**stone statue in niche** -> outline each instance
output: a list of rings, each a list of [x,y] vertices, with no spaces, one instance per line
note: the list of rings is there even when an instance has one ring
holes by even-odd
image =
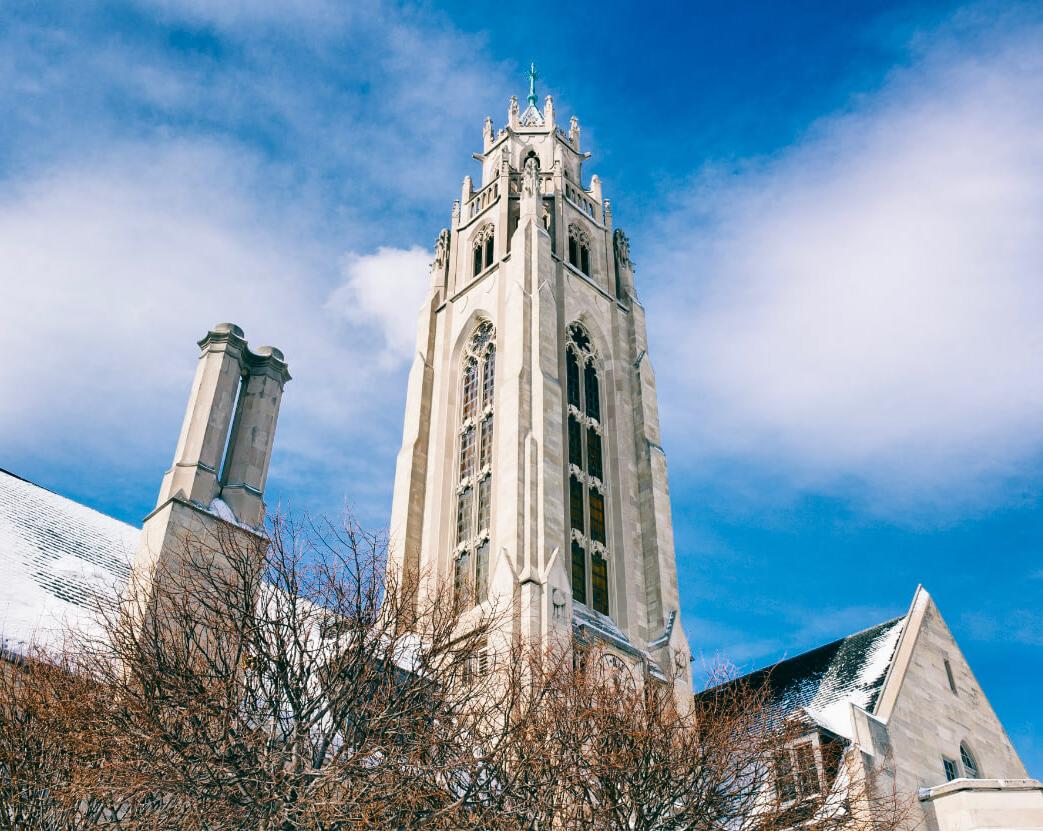
[[[629,241],[625,233],[620,229],[616,229],[613,234],[614,249],[617,262],[622,266],[631,266],[629,251]]]
[[[536,196],[540,194],[539,172],[539,163],[535,156],[531,156],[526,159],[523,175],[523,196],[530,197]]]

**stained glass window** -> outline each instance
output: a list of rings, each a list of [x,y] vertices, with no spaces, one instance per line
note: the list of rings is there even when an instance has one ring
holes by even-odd
[[[601,437],[593,427],[588,427],[587,432],[587,459],[588,463],[587,470],[591,476],[603,480],[602,444]]]
[[[584,519],[583,492],[583,485],[576,476],[570,476],[570,518],[572,528],[582,532],[585,528]]]
[[[478,364],[476,359],[472,357],[467,362],[464,373],[463,392],[463,419],[466,420],[474,416],[477,408],[477,382]]]
[[[605,543],[605,528],[604,499],[600,492],[594,488],[589,488],[589,494],[590,516],[590,533],[591,539],[603,544]]]
[[[566,352],[567,402],[578,409],[581,408],[580,391],[580,373],[578,359],[575,353],[570,346]]]
[[[592,604],[595,611],[607,615],[609,610],[608,603],[607,563],[600,554],[594,553],[591,560],[591,568]]]
[[[483,368],[483,386],[482,403],[483,407],[487,407],[491,406],[493,402],[494,386],[495,360],[495,348],[490,348],[485,354]]]
[[[475,451],[475,429],[473,425],[466,428],[461,436],[460,467],[459,477],[462,479],[470,477],[474,474]]]
[[[479,532],[487,531],[489,527],[490,517],[491,477],[487,476],[479,482],[478,489],[478,517],[477,528]]]
[[[582,450],[582,428],[576,417],[570,414],[568,417],[568,445],[569,463],[581,468],[583,467]]]
[[[586,605],[587,600],[586,554],[582,545],[574,540],[571,547],[572,555],[572,590],[573,598]]]
[[[479,465],[479,469],[484,470],[486,466],[491,466],[492,460],[493,428],[492,414],[483,420],[481,426],[481,448]]]
[[[600,405],[599,384],[596,370],[592,362],[588,362],[584,370],[584,380],[585,396],[586,414],[594,420],[600,420]]]
[[[493,442],[494,418],[493,414],[495,366],[494,328],[490,322],[484,321],[476,327],[466,347],[463,371],[459,433],[458,479],[456,493],[456,553],[454,565],[454,590],[457,606],[462,607],[482,600],[487,593],[490,544]],[[476,426],[475,421],[479,414],[479,397],[484,415]],[[486,244],[476,243],[476,253],[480,254]]]
[[[487,597],[488,589],[489,540],[485,539],[478,548],[476,553],[475,570],[475,595],[478,600],[482,600]]]
[[[588,598],[596,611],[607,614],[609,605],[608,565],[603,546],[594,551],[592,545],[607,546],[606,495],[597,485],[604,484],[605,474],[600,399],[600,385],[596,364],[596,356],[588,334],[579,322],[568,325],[566,332],[566,387],[568,404],[583,414],[570,409],[566,416],[566,440],[570,468],[569,485],[569,526],[581,537],[572,544],[572,581],[574,598],[586,604]]]

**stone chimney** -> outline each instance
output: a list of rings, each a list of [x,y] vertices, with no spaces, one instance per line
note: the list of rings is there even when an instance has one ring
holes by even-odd
[[[212,547],[216,556],[221,556],[219,548],[233,537],[261,553],[265,542],[263,497],[283,388],[290,377],[282,352],[267,346],[251,352],[241,328],[231,323],[216,324],[198,344],[201,351],[171,469],[165,473],[155,509],[144,519],[139,545],[132,564],[131,587],[127,603],[136,606],[129,612],[138,617],[147,607],[159,569],[167,576],[180,576],[186,564],[185,542],[191,540],[198,549]]]

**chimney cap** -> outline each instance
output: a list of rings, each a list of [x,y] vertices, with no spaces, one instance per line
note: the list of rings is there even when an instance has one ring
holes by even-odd
[[[264,345],[253,350],[254,354],[262,357],[266,357],[270,356],[281,361],[286,361],[282,351],[275,347]]]

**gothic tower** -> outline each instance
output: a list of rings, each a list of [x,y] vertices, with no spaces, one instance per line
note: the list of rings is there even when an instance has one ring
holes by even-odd
[[[595,174],[585,187],[579,121],[573,116],[566,131],[557,124],[551,97],[538,109],[533,69],[526,109],[512,96],[504,128],[494,132],[491,118],[485,120],[480,186],[465,176],[460,200],[453,204],[451,228],[438,235],[429,291],[419,318],[416,356],[409,377],[403,444],[398,458],[391,524],[393,570],[420,577],[427,590],[450,587],[465,616],[477,606],[510,607],[513,636],[544,643],[563,636],[600,647],[614,664],[624,661],[636,674],[668,677],[677,670],[689,686],[689,650],[681,625],[665,455],[661,447],[654,376],[647,351],[644,311],[635,294],[627,237],[612,225],[611,207]]]

